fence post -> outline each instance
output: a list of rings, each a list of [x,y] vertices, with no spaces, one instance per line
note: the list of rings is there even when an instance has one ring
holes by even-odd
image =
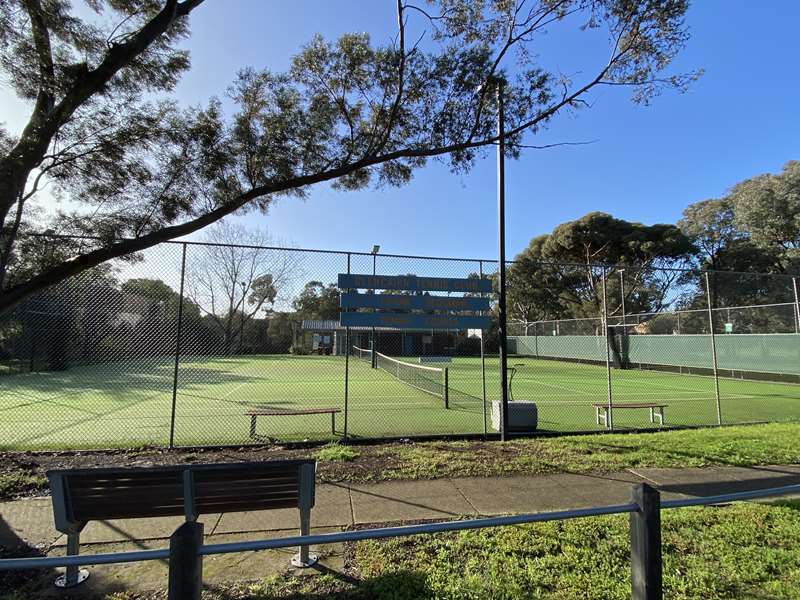
[[[708,271],[705,271],[705,278],[707,297],[708,314],[710,331],[711,348],[713,373],[715,386],[715,393],[717,417],[717,424],[722,425],[720,394],[715,333],[714,327],[711,290]]]
[[[182,336],[182,326],[184,295],[185,273],[187,244],[183,242],[182,246],[181,267],[181,271],[179,293],[178,316],[176,330],[176,338],[174,368],[172,398],[169,441],[169,448],[174,449],[174,442],[178,381]]]
[[[486,388],[486,380],[485,359],[484,342],[485,332],[481,329],[480,348],[481,362],[482,384],[483,412],[483,422],[484,436],[488,435],[487,407]],[[479,259],[479,279],[483,281],[483,261]],[[481,297],[483,297],[485,293],[481,292]],[[480,315],[484,315],[483,311],[481,311]]]
[[[374,324],[371,330],[371,343],[370,348],[371,366],[373,369],[377,369],[377,364],[376,331]],[[374,246],[372,254],[373,260],[373,279],[376,275],[377,253],[375,250],[378,246]],[[376,294],[378,290],[373,288],[371,293]],[[372,311],[373,313],[377,312],[377,309],[373,308]]]
[[[607,383],[607,400],[608,404],[607,417],[607,421],[606,426],[613,431],[613,398],[612,383],[611,364],[610,347],[609,330],[607,304],[606,277],[606,270],[604,265],[602,272],[602,307],[603,311],[602,318],[603,335],[605,342],[606,361]]]
[[[631,499],[639,508],[630,514],[631,578],[632,600],[662,600],[662,561],[660,515],[660,495],[657,489],[642,483],[633,485]]]
[[[349,400],[349,357],[351,349],[350,334],[350,329],[349,326],[345,328],[345,373],[344,396],[344,413],[343,436],[344,443],[346,443],[348,439],[348,422]],[[351,253],[347,252],[347,274],[350,274],[351,270]]]
[[[202,587],[202,562],[203,558],[198,552],[203,540],[203,524],[199,522],[185,522],[170,536],[170,547],[168,585],[168,600],[200,600]]]
[[[795,333],[800,334],[800,296],[798,293],[798,286],[797,277],[792,277],[795,306]]]

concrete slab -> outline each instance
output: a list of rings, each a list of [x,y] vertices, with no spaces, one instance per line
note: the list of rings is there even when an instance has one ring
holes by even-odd
[[[635,471],[655,484],[667,497],[672,493],[695,497],[700,497],[796,484],[800,484],[800,474],[791,469],[776,467],[710,467],[699,469],[640,469]]]
[[[214,534],[234,533],[256,531],[271,531],[284,529],[297,530],[299,526],[299,513],[297,509],[283,509],[268,511],[255,511],[223,514],[219,522],[213,530]],[[345,486],[326,484],[317,487],[315,505],[311,516],[312,525],[322,527],[340,527],[352,524],[352,516],[349,489]]]
[[[461,492],[478,513],[485,515],[548,511],[571,507],[564,505],[570,503],[564,489],[551,477],[515,477],[513,478],[464,478],[454,479],[453,483]]]
[[[16,547],[22,545],[37,547],[48,546],[58,541],[62,535],[55,529],[51,502],[50,497],[44,498],[34,498],[0,503],[0,545],[7,547]]]
[[[428,480],[423,481],[389,482],[377,484],[351,486],[351,497],[355,524],[408,520],[447,518],[468,515],[476,515],[477,511],[469,504],[456,486],[450,480]]]

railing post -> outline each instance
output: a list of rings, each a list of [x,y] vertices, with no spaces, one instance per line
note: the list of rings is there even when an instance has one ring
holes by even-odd
[[[646,484],[635,484],[632,489],[632,502],[638,506],[637,510],[630,513],[631,577],[632,600],[662,600],[662,561],[660,515],[660,494],[656,489]]]
[[[202,556],[198,553],[203,541],[203,524],[199,522],[185,522],[170,536],[170,547],[168,585],[168,600],[200,600],[202,587]]]

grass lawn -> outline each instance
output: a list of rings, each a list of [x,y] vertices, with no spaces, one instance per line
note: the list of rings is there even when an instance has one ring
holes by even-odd
[[[0,376],[0,449],[36,449],[130,447],[167,444],[171,422],[174,362],[169,356],[74,367],[65,371]],[[299,408],[334,407],[344,410],[344,357],[276,356],[183,359],[180,365],[175,408],[175,444],[180,445],[239,444],[250,443],[247,410],[253,407]],[[485,423],[480,359],[458,357],[449,366],[451,409],[445,410],[442,400],[402,383],[383,370],[372,370],[364,361],[350,359],[348,434],[359,437],[484,433]],[[539,429],[546,431],[597,431],[592,403],[607,400],[606,370],[600,366],[512,357],[509,364],[518,365],[511,390],[515,398],[537,401],[539,412]],[[659,401],[668,404],[665,414],[667,425],[700,425],[717,423],[714,380],[707,377],[633,370],[612,372],[614,402]],[[722,417],[728,423],[796,420],[800,415],[800,385],[721,379],[720,385]],[[261,417],[258,430],[259,441],[339,438],[343,432],[344,415],[337,415],[337,433],[331,435],[329,415]],[[650,428],[646,410],[616,411],[614,424],[621,428]],[[496,357],[487,361],[487,400],[499,397]]]
[[[266,579],[214,586],[203,595],[209,600],[317,600],[325,597],[334,600],[443,600],[484,599],[621,600],[630,598],[629,533],[626,515],[612,516],[445,534],[360,542],[348,548],[345,573],[330,572],[313,576],[276,576]],[[800,503],[785,502],[776,504],[737,504],[729,506],[666,510],[662,512],[663,573],[664,597],[673,600],[788,600],[800,597],[797,581],[800,576]],[[108,600],[153,600],[164,596],[122,593],[109,596]]]
[[[119,464],[144,465],[289,459],[313,457],[318,461],[317,478],[319,482],[367,482],[455,477],[478,477],[545,474],[566,472],[579,473],[610,473],[638,467],[697,467],[727,465],[742,466],[800,464],[800,423],[779,423],[632,434],[601,434],[521,439],[504,442],[482,440],[407,442],[356,446],[334,443],[316,448],[244,447],[238,449],[176,450],[171,451],[155,448],[124,452],[36,453],[0,453],[0,500],[47,492],[44,473],[47,469],[110,466]]]

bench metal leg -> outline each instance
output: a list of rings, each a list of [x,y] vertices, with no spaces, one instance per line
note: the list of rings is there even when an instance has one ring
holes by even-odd
[[[332,434],[336,435],[335,434],[336,432],[335,421],[335,413],[333,412],[331,412],[331,420],[332,430],[331,428]]]
[[[291,562],[292,566],[300,568],[304,568],[312,566],[318,562],[318,556],[310,553],[309,546],[305,545],[299,547],[297,554],[292,557]],[[300,533],[302,537],[310,534],[310,508],[306,509],[300,509]]]
[[[256,424],[257,416],[255,415],[251,415],[250,430],[250,438],[255,440],[256,436]]]
[[[89,576],[89,570],[82,569],[77,566],[67,566],[65,574],[59,576],[55,581],[55,586],[61,588],[67,588],[76,586],[84,582]],[[79,555],[80,533],[72,533],[67,535],[67,556]]]
[[[602,425],[608,429],[608,407],[596,407],[596,414],[597,424]]]
[[[595,407],[596,413],[596,423],[598,426],[601,425],[600,416],[600,409],[599,407]]]

